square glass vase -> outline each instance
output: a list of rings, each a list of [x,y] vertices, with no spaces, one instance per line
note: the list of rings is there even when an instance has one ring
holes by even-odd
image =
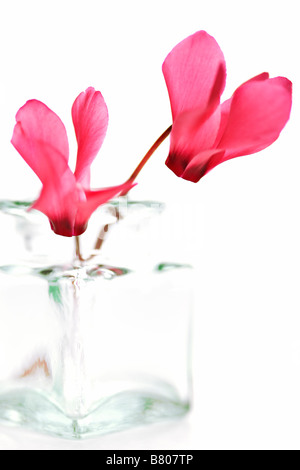
[[[90,437],[185,415],[191,406],[191,340],[193,297],[192,267],[180,260],[178,243],[171,243],[165,231],[166,212],[164,204],[148,201],[129,202],[126,198],[121,198],[101,207],[95,214],[88,230],[79,240],[57,236],[50,229],[48,220],[39,211],[28,211],[30,202],[0,201],[0,424],[24,426],[32,430],[71,439]]]

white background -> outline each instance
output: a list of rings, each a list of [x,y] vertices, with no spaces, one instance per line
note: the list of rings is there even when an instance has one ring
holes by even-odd
[[[129,431],[79,443],[58,440],[0,426],[0,449],[300,449],[300,300],[299,296],[300,266],[300,189],[299,120],[300,42],[298,4],[296,0],[209,1],[199,0],[106,1],[96,0],[11,0],[0,4],[0,198],[36,196],[40,188],[39,181],[10,144],[15,114],[27,99],[35,98],[44,102],[62,118],[67,128],[73,155],[76,147],[70,112],[75,97],[89,85],[101,90],[107,103],[110,115],[109,131],[98,159],[93,166],[93,187],[122,183],[126,179],[149,147],[171,122],[169,103],[161,68],[165,56],[179,41],[202,28],[215,37],[225,54],[228,76],[224,99],[229,97],[242,82],[263,71],[288,77],[294,83],[294,102],[290,121],[277,142],[259,154],[236,159],[217,167],[196,185],[176,178],[163,164],[169,147],[166,142],[141,174],[135,195],[187,204],[193,208],[195,237],[194,262],[198,269],[194,359],[194,408],[184,421]]]

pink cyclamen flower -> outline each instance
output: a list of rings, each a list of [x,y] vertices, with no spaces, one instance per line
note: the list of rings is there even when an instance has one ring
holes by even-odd
[[[170,149],[166,164],[176,175],[192,182],[197,182],[214,167],[227,160],[240,156],[255,153],[271,145],[278,137],[289,118],[292,100],[292,83],[284,77],[269,78],[268,73],[263,73],[242,84],[227,101],[220,104],[220,98],[225,88],[226,74],[226,67],[223,54],[214,38],[202,30],[180,42],[170,53],[163,63],[163,72],[167,86],[172,110],[173,125],[170,137]]]
[[[91,87],[76,98],[72,108],[72,117],[76,135],[78,147],[76,168],[74,174],[68,165],[69,155],[69,145],[65,128],[60,118],[43,103],[36,100],[30,100],[18,111],[12,140],[12,144],[39,178],[43,185],[41,193],[37,201],[31,207],[40,211],[48,217],[52,229],[56,234],[69,237],[81,235],[86,229],[90,217],[97,207],[123,192],[126,193],[134,184],[129,183],[97,190],[90,190],[90,167],[100,148],[105,137],[108,123],[108,111],[104,100],[100,92]]]

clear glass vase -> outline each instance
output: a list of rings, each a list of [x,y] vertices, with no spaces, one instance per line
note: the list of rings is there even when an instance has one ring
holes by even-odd
[[[191,323],[193,300],[192,270],[190,265],[177,261],[164,230],[165,211],[163,204],[152,202],[128,202],[126,198],[120,198],[100,208],[93,217],[93,223],[75,247],[74,240],[52,234],[47,219],[37,211],[27,211],[31,203],[4,201],[0,203],[0,421],[67,438],[89,437],[138,425],[181,416],[189,410],[191,397]],[[181,251],[177,245],[176,256]]]

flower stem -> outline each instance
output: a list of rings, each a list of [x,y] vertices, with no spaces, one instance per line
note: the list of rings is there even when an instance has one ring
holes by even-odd
[[[75,237],[76,251],[76,257],[77,257],[79,261],[83,261],[84,260],[81,253],[80,241],[80,237],[78,236]]]
[[[127,182],[133,182],[137,177],[154,152],[169,135],[172,129],[172,125],[168,127],[154,143],[145,155],[134,171],[128,179]],[[105,234],[109,231],[109,224],[106,224],[101,230],[96,242],[94,249],[99,251],[104,241]],[[80,260],[80,254],[79,239],[76,243],[76,253]],[[119,196],[126,196],[129,190],[124,190]],[[119,211],[117,211],[117,223],[121,217]],[[91,258],[94,256],[92,254]]]
[[[158,138],[145,155],[134,171],[128,179],[127,182],[132,182],[136,179],[140,172],[148,161],[154,152],[169,135],[172,129],[172,125],[171,125],[164,131],[162,135]],[[122,196],[126,195],[128,191],[121,193],[121,197]]]
[[[57,366],[54,370],[54,387],[57,394],[59,402],[65,414],[71,418],[78,419],[87,415],[89,409],[90,399],[90,390],[91,384],[88,379],[86,357],[86,350],[87,346],[85,333],[87,325],[87,318],[86,314],[90,311],[93,300],[93,297],[84,295],[86,283],[84,270],[77,270],[75,274],[67,278],[63,276],[55,281],[55,286],[58,290],[60,294],[55,297],[51,296],[55,303],[64,334],[61,336],[58,351],[59,356],[54,359]]]
[[[99,251],[100,250],[103,243],[104,242],[105,234],[108,232],[110,224],[106,224],[101,230],[98,237],[94,247],[94,251],[95,250]],[[116,218],[117,218],[116,222],[118,222],[120,218],[120,213],[118,209],[116,209]]]

